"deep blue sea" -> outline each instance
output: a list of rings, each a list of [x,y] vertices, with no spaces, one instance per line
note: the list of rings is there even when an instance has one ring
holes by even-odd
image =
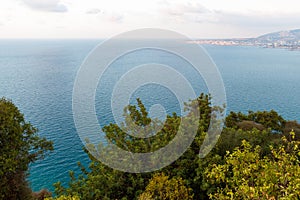
[[[39,161],[31,165],[29,178],[32,188],[36,191],[42,188],[47,188],[53,191],[53,183],[60,181],[65,184],[69,181],[68,173],[71,169],[78,173],[77,161],[88,164],[88,159],[82,149],[82,144],[76,132],[72,112],[72,94],[74,81],[78,70],[81,64],[90,51],[101,41],[97,40],[0,40],[0,95],[12,100],[24,114],[26,119],[39,129],[39,134],[53,141],[55,146],[55,151],[46,157],[43,161]],[[291,51],[279,49],[267,49],[255,47],[213,46],[208,45],[204,47],[217,65],[224,81],[227,98],[227,111],[269,110],[274,109],[286,119],[300,121],[300,93],[299,89],[300,77],[300,51]],[[204,82],[191,71],[185,70],[185,63],[165,53],[148,50],[127,56],[121,61],[114,63],[115,67],[106,72],[106,77],[102,83],[104,87],[96,92],[96,106],[97,116],[102,119],[102,123],[110,123],[112,117],[108,109],[110,105],[109,95],[114,83],[119,79],[123,71],[144,62],[150,62],[149,58],[153,59],[162,63],[171,63],[189,79],[197,93],[207,92]],[[178,103],[174,95],[165,88],[154,85],[146,85],[135,92],[132,97],[132,101],[139,96],[148,107],[159,103],[163,105],[169,113],[178,111]],[[106,98],[105,93],[108,99],[107,104],[99,102],[97,97]]]

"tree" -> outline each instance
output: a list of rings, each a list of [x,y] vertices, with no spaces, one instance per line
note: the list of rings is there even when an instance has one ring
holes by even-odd
[[[47,151],[53,150],[53,146],[52,142],[48,141],[44,138],[40,138],[37,134],[37,129],[29,123],[25,121],[23,114],[21,114],[17,107],[10,101],[3,98],[0,101],[0,181],[0,199],[8,199],[12,200],[17,199],[31,199],[31,191],[26,180],[28,174],[27,172],[29,164],[44,157]]]
[[[266,129],[270,129],[274,132],[278,133],[282,133],[284,129],[286,122],[276,111],[272,110],[270,111],[259,111],[255,112],[251,111],[248,111],[248,114],[244,114],[240,112],[236,113],[234,112],[230,112],[230,113],[226,118],[225,123],[226,127],[234,128],[237,129],[239,128],[243,130],[250,130],[253,128],[260,130]]]
[[[272,157],[261,157],[260,154],[261,148],[258,146],[254,147],[244,140],[241,147],[237,148],[231,153],[227,153],[224,164],[215,164],[207,168],[205,172],[210,183],[217,185],[217,191],[209,195],[211,199],[291,199],[300,199],[300,165],[299,157],[300,155],[300,141],[288,141],[284,136],[282,139],[283,145],[276,149],[271,146]],[[295,133],[291,131],[291,138],[294,139]]]
[[[171,179],[163,173],[158,173],[153,176],[146,188],[145,192],[144,192],[139,196],[139,200],[182,200],[186,200],[193,199],[192,190],[192,189],[186,187],[183,179],[179,177],[175,177],[171,178]]]
[[[66,196],[62,195],[64,196],[60,196],[56,198],[46,198],[43,200],[79,200],[81,199],[77,196]]]
[[[236,125],[241,120],[247,120],[252,122],[243,125],[253,125],[254,120],[258,120],[257,124],[261,123],[264,128],[260,130],[256,127],[250,127],[248,131],[234,127],[227,126],[223,131],[214,149],[204,158],[200,160],[199,151],[201,146],[207,133],[211,120],[217,120],[216,113],[221,113],[223,108],[217,107],[212,107],[210,101],[210,96],[202,94],[198,98],[185,104],[186,116],[182,117],[174,113],[170,116],[167,116],[166,121],[163,123],[156,119],[149,118],[145,107],[140,99],[137,99],[137,104],[127,106],[124,110],[124,117],[125,121],[120,126],[116,124],[109,124],[103,128],[107,141],[123,149],[133,152],[149,152],[154,151],[168,144],[177,134],[180,123],[184,124],[183,134],[192,130],[193,123],[199,120],[197,133],[192,143],[182,156],[168,166],[155,172],[137,174],[118,171],[110,168],[93,157],[93,155],[99,155],[106,146],[102,145],[97,146],[93,145],[86,145],[89,150],[85,149],[91,161],[87,169],[80,165],[82,173],[77,176],[72,172],[70,174],[71,180],[68,187],[63,187],[60,182],[55,184],[55,191],[57,195],[76,196],[82,199],[90,200],[105,199],[156,199],[157,193],[164,194],[167,192],[161,187],[157,188],[161,182],[165,183],[164,187],[169,187],[171,180],[178,183],[178,178],[182,179],[185,187],[191,189],[193,194],[193,199],[207,199],[209,194],[215,194],[226,185],[224,182],[216,182],[212,176],[208,182],[206,171],[212,166],[222,166],[226,164],[228,154],[225,151],[232,151],[237,147],[241,145],[245,139],[253,146],[259,145],[260,149],[257,155],[259,159],[267,155],[266,159],[272,160],[272,151],[268,146],[273,145],[275,150],[283,142],[279,139],[283,134],[277,134],[280,125],[281,129],[285,121],[278,116],[276,112],[257,112],[257,114],[250,113],[246,115],[239,113],[230,114],[226,122],[231,122]],[[131,134],[151,135],[147,138],[136,138]],[[200,113],[200,118],[195,119],[194,114],[198,109]],[[116,160],[113,154],[108,159]],[[269,116],[278,117],[273,121]],[[157,127],[161,128],[156,134]],[[140,127],[136,129],[136,124]],[[160,177],[158,174],[165,177]]]
[[[77,178],[71,171],[71,180],[68,187],[63,187],[60,182],[55,184],[55,191],[57,195],[78,196],[83,199],[137,199],[140,194],[144,191],[154,173],[135,174],[122,172],[109,168],[93,157],[91,153],[86,150],[91,160],[88,170],[81,166],[82,172]],[[136,105],[129,105],[124,110],[124,122],[120,127],[116,124],[109,124],[103,128],[108,141],[119,146],[119,147],[132,152],[152,152],[168,144],[174,137],[177,134],[178,128],[182,120],[176,113],[167,117],[164,124],[156,119],[150,119],[144,105],[139,98]],[[188,113],[186,117],[192,119],[188,121],[193,123],[193,120],[199,120],[199,125],[195,139],[192,144],[180,158],[170,165],[157,172],[162,172],[172,179],[174,177],[180,177],[185,180],[187,187],[191,188],[198,193],[200,183],[194,181],[199,159],[199,150],[209,126],[211,113],[213,109],[210,104],[210,95],[201,94],[198,98],[185,104],[186,112]],[[151,137],[147,138],[137,138],[127,134],[129,132],[147,135],[155,133],[156,127],[161,127],[160,131]],[[87,146],[92,152],[101,153],[101,148],[93,146]],[[193,113],[200,109],[200,119],[193,119]],[[194,126],[191,124],[184,124],[185,130],[189,131],[189,126]],[[139,129],[133,128],[134,125],[139,125]],[[195,195],[195,200],[200,197]],[[111,159],[115,159],[112,154]]]
[[[289,138],[290,138],[290,134],[288,134],[292,131],[295,132],[295,138],[296,140],[300,140],[300,124],[296,121],[287,121],[284,128],[283,132],[286,137]]]

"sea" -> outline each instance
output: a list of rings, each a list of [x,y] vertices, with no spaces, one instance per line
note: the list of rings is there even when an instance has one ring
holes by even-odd
[[[34,192],[44,188],[54,191],[53,183],[60,181],[63,185],[67,186],[69,180],[69,171],[75,171],[75,174],[80,172],[77,162],[81,162],[84,166],[88,166],[89,160],[83,149],[83,145],[77,133],[74,122],[72,108],[72,95],[75,79],[79,69],[85,59],[89,54],[103,40],[0,40],[0,97],[10,98],[24,115],[26,120],[39,129],[39,135],[53,141],[55,150],[47,155],[45,159],[31,164],[28,179]],[[203,47],[215,63],[220,73],[224,83],[227,101],[227,114],[231,111],[242,112],[273,109],[288,120],[296,120],[300,123],[300,51],[291,51],[283,49],[270,49],[250,46],[221,46],[205,45]],[[155,61],[159,63],[171,65],[188,79],[197,94],[209,92],[203,78],[195,75],[186,62],[173,55],[157,50],[145,49],[126,56],[112,64],[111,69],[105,72],[105,77],[100,81],[96,92],[95,105],[97,116],[102,126],[107,125],[114,120],[110,109],[112,89],[125,72],[138,65]],[[180,106],[174,94],[165,87],[155,84],[146,84],[137,89],[130,98],[130,103],[135,103],[135,99],[139,97],[145,104],[148,109],[159,104],[165,109],[165,113],[170,114],[174,112],[180,112]]]

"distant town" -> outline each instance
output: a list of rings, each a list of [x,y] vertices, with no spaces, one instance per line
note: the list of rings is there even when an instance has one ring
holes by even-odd
[[[257,46],[265,48],[279,48],[291,50],[300,50],[300,29],[295,30],[287,31],[282,31],[268,34],[255,38],[249,38],[227,39],[205,39],[189,41],[190,43],[205,44],[213,45],[226,46]]]

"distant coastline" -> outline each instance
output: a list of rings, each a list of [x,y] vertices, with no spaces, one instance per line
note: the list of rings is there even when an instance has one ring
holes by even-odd
[[[245,38],[223,39],[203,39],[187,41],[190,43],[203,44],[215,45],[220,46],[256,46],[266,48],[275,48],[293,50],[299,50],[300,52],[300,29],[296,29],[298,30],[282,31],[268,34],[260,36],[256,38]]]

